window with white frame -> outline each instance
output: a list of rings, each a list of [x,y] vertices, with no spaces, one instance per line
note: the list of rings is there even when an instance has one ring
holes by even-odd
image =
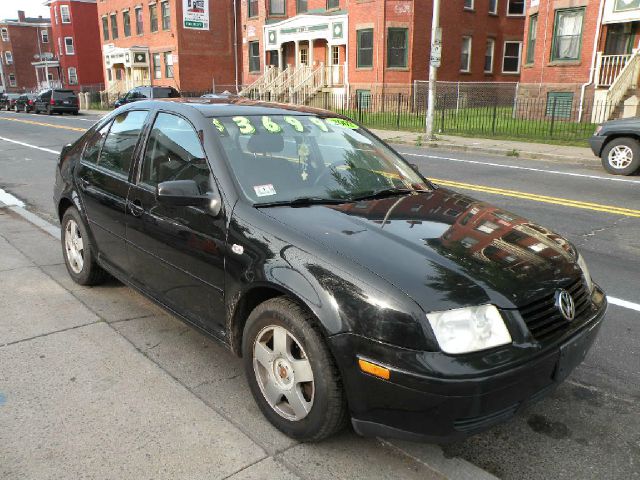
[[[11,51],[5,51],[5,62],[8,66],[9,65],[13,64],[13,56]]]
[[[487,40],[485,55],[484,72],[487,73],[492,73],[493,71],[494,56],[495,50],[495,39],[489,38]]]
[[[68,83],[71,85],[77,85],[78,83],[77,71],[75,67],[69,67],[68,70]]]
[[[512,16],[521,16],[525,14],[525,8],[526,0],[508,0],[507,11],[507,15]]]
[[[9,85],[12,87],[16,87],[17,85],[15,74],[11,73],[10,75],[9,73]]]
[[[2,41],[6,42],[9,41],[9,36],[8,29],[6,28],[1,28],[0,31],[0,36],[2,40]]]
[[[489,4],[488,11],[490,14],[497,14],[498,10],[498,0],[489,0]]]
[[[57,25],[59,24],[58,7],[54,5],[54,14],[55,24]]]
[[[474,8],[474,0],[464,0],[464,9],[469,10],[473,10]]]
[[[47,30],[45,29],[46,30],[41,30],[41,37],[42,43],[49,43],[49,34]]]
[[[522,41],[506,41],[504,44],[503,60],[503,64],[502,73],[511,73],[516,74],[520,73],[520,69],[522,48]]]
[[[59,56],[63,56],[64,54],[62,46],[62,38],[60,37],[58,37],[58,54]]]
[[[66,37],[64,38],[65,50],[65,54],[68,55],[74,55],[75,53],[73,37]]]
[[[60,12],[61,22],[64,23],[71,23],[71,19],[69,6],[67,5],[60,5]]]
[[[154,78],[158,79],[162,78],[162,70],[160,58],[160,54],[158,53],[154,53],[152,57],[153,58],[153,62]]]
[[[165,66],[165,77],[168,78],[173,78],[174,76],[173,56],[171,52],[164,52],[163,54],[163,58]]]
[[[472,38],[467,36],[462,38],[461,57],[460,72],[469,72],[471,67]]]

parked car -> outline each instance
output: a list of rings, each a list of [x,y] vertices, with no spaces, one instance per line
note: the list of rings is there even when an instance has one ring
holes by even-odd
[[[9,110],[13,110],[14,108],[15,102],[20,95],[15,93],[4,93],[0,98],[0,109]]]
[[[632,175],[640,171],[640,117],[612,120],[598,126],[593,136],[589,140],[591,148],[595,155],[601,158],[603,167],[610,173],[618,175]]]
[[[208,93],[204,94],[199,98],[208,99],[228,99],[231,97],[236,96],[229,91],[225,91],[221,93]]]
[[[114,109],[129,103],[143,100],[171,98],[179,98],[181,95],[175,88],[162,86],[139,86],[132,89],[114,103]]]
[[[34,113],[46,112],[49,116],[55,113],[65,114],[63,113],[71,113],[74,115],[78,115],[79,109],[79,103],[77,95],[73,90],[63,89],[49,89],[38,94],[34,103]]]
[[[57,168],[53,199],[61,221],[62,251],[70,278],[82,285],[98,284],[108,273],[145,294],[187,322],[210,334],[242,357],[250,389],[260,409],[273,425],[292,438],[308,441],[320,440],[340,430],[348,417],[359,434],[442,441],[465,437],[508,419],[523,407],[547,395],[579,365],[597,336],[607,305],[606,295],[592,279],[584,259],[568,240],[515,214],[432,183],[377,137],[345,116],[318,109],[253,102],[235,98],[222,101],[146,101],[124,106],[104,117],[73,144],[63,147]]]
[[[17,113],[21,111],[27,113],[31,112],[34,108],[35,102],[36,97],[37,99],[37,94],[23,94],[18,97],[15,102],[14,109]]]

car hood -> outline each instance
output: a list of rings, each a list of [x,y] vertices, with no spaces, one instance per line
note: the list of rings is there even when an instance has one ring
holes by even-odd
[[[521,217],[441,187],[435,191],[339,205],[321,205],[302,207],[282,207],[262,208],[263,213],[306,236],[312,241],[353,261],[379,276],[410,296],[426,311],[450,309],[479,304],[492,303],[502,308],[515,308],[525,305],[576,277],[579,271],[574,259],[575,252],[569,242],[560,236]]]
[[[608,130],[614,130],[622,128],[627,129],[633,129],[640,130],[640,118],[636,117],[632,117],[630,118],[626,118],[607,121],[602,126]]]

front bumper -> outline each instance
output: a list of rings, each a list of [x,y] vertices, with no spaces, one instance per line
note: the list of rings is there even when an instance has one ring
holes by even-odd
[[[591,148],[593,152],[596,156],[600,157],[603,149],[604,144],[606,140],[606,136],[594,135],[589,138],[589,143]]]
[[[595,340],[606,311],[606,299],[602,293],[602,299],[592,315],[577,328],[548,346],[522,347],[529,353],[517,361],[510,360],[504,352],[485,353],[468,363],[439,352],[419,352],[406,350],[350,334],[331,336],[331,346],[342,371],[354,428],[362,436],[377,436],[443,443],[461,439],[509,419],[525,406],[538,400],[554,390],[582,361]],[[388,366],[391,371],[390,381],[386,381],[359,371],[354,355]],[[481,371],[482,361],[493,366]]]

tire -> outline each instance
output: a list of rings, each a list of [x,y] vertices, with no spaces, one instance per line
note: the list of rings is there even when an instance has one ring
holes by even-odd
[[[78,210],[74,207],[69,207],[65,212],[61,224],[61,243],[63,256],[68,273],[75,282],[81,285],[96,285],[101,283],[107,278],[107,274],[95,261],[93,246],[89,237],[86,226]],[[67,244],[68,241],[73,243],[73,229],[77,227],[82,245],[81,252],[77,252],[81,259],[81,265],[77,258],[70,251],[73,247]]]
[[[46,111],[47,115],[52,115],[53,113],[50,106],[47,106],[47,107]]]
[[[71,113],[75,116],[77,116],[79,112],[78,111],[74,111]]]
[[[601,154],[601,159],[603,167],[610,173],[617,175],[631,175],[640,169],[640,143],[636,139],[628,137],[621,137],[613,140],[607,143]]]
[[[300,441],[313,442],[322,440],[336,433],[344,427],[347,417],[347,407],[339,371],[327,347],[314,317],[288,298],[280,297],[263,302],[252,311],[245,325],[242,344],[243,362],[248,382],[255,400],[265,417],[279,430],[290,437]],[[288,340],[277,342],[282,345],[288,345],[284,350],[285,354],[279,354],[273,338],[281,338],[284,331]],[[292,398],[299,408],[294,410],[287,398]],[[312,381],[296,382],[303,375]],[[264,367],[263,359],[268,359],[269,368]],[[268,395],[277,400],[267,401]],[[255,354],[259,349],[264,355]],[[262,356],[263,362],[257,359]],[[303,401],[295,402],[296,398]]]
[[[29,113],[29,109],[27,105],[25,105],[23,109],[24,113]]]
[[[16,105],[14,105],[14,111],[15,113],[19,113],[19,107]]]

